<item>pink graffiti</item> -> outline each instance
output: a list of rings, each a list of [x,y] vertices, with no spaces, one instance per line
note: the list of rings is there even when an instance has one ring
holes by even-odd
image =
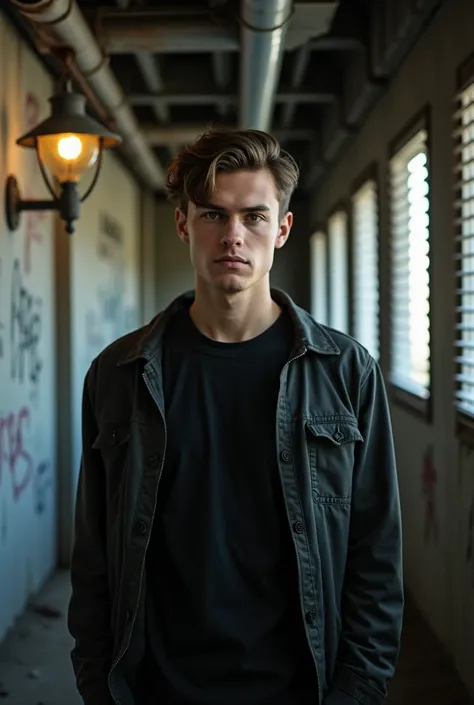
[[[41,226],[47,216],[46,212],[42,211],[26,211],[23,215],[25,219],[25,239],[24,262],[24,268],[26,272],[31,272],[31,253],[33,242],[42,243]],[[38,124],[40,115],[40,105],[38,97],[35,94],[28,92],[25,97],[24,118],[27,132]],[[33,199],[38,198],[38,193],[34,193],[34,186],[30,183],[26,182],[24,199]]]
[[[11,413],[0,418],[0,489],[6,471],[10,472],[13,496],[15,503],[19,500],[33,478],[33,457],[24,449],[23,429],[30,423],[30,410],[24,406],[17,414]]]

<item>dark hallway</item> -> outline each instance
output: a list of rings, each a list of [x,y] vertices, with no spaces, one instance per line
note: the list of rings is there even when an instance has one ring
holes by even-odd
[[[65,626],[74,513],[81,453],[81,402],[84,377],[91,363],[108,344],[148,322],[177,296],[195,286],[189,250],[177,236],[174,207],[165,196],[166,171],[176,153],[211,127],[252,127],[272,133],[299,163],[300,181],[290,204],[295,221],[286,246],[276,252],[270,280],[320,323],[358,341],[379,365],[385,381],[394,434],[404,536],[404,574],[408,598],[399,664],[389,690],[388,705],[472,705],[474,683],[474,2],[466,0],[263,0],[90,0],[0,0],[0,179],[5,192],[0,201],[0,702],[10,705],[79,705],[69,655],[71,640]],[[96,132],[62,131],[57,114],[95,125]],[[38,127],[51,117],[50,151],[34,150]]]

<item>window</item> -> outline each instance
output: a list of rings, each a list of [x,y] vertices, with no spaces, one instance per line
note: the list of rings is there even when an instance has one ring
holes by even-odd
[[[348,332],[348,263],[347,222],[347,214],[343,211],[338,211],[329,218],[328,225],[329,247],[329,285],[330,291],[329,322],[330,326],[343,332]]]
[[[419,129],[393,156],[390,163],[391,189],[391,234],[392,238],[391,253],[392,279],[391,306],[391,380],[394,385],[423,399],[428,399],[430,392],[430,343],[429,218],[429,199],[427,133],[425,129]]]
[[[375,359],[379,359],[379,284],[378,261],[378,211],[376,183],[372,180],[368,180],[357,190],[352,199],[353,219],[353,291],[354,337],[365,346]]]
[[[456,403],[461,412],[474,416],[474,80],[470,85],[460,92],[456,117],[456,143],[455,147],[457,196],[456,201],[456,249],[457,291],[456,360]]]
[[[325,234],[321,232],[317,232],[311,237],[310,244],[310,262],[311,270],[310,274],[311,280],[311,315],[320,323],[327,324],[327,248],[327,243]]]

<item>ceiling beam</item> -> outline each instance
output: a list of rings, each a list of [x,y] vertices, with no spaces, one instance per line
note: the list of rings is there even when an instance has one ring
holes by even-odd
[[[156,94],[163,92],[163,84],[158,62],[155,56],[147,52],[136,52],[135,58],[143,77],[149,91]],[[168,104],[163,101],[151,99],[150,104],[159,120],[164,123],[169,122],[169,111]]]
[[[364,44],[361,38],[357,36],[326,36],[320,37],[311,40],[310,45],[312,51],[357,51],[364,48]]]
[[[237,28],[229,26],[217,26],[201,20],[192,23],[172,21],[158,21],[153,17],[147,18],[130,14],[130,17],[116,16],[102,17],[98,30],[101,41],[107,54],[126,53],[133,53],[137,51],[149,51],[155,53],[197,53],[220,52],[237,52],[240,47]]]
[[[198,22],[191,25],[183,22],[162,22],[158,24],[153,20],[147,20],[131,16],[125,21],[121,18],[111,18],[99,25],[100,38],[107,54],[133,53],[137,51],[147,51],[155,53],[180,53],[237,52],[241,49],[237,31],[231,26],[216,26],[206,22]],[[361,49],[364,45],[358,37],[324,36],[310,40],[310,48],[314,51],[348,51]],[[289,28],[285,41],[286,48],[293,49],[305,45],[308,32],[303,32]]]
[[[231,56],[229,52],[214,52],[212,55],[214,81],[221,91],[225,90],[230,82],[231,76]],[[217,110],[223,118],[227,113],[230,103],[229,101],[217,100],[216,102]]]
[[[311,47],[309,42],[308,42],[296,51],[294,60],[293,71],[291,79],[291,86],[293,90],[299,87],[303,81],[311,55]],[[282,127],[287,128],[289,127],[293,119],[297,104],[297,101],[286,101],[282,116]]]
[[[175,144],[182,144],[194,142],[197,137],[210,129],[210,125],[187,125],[159,128],[152,126],[142,126],[143,132],[150,146],[169,146]],[[314,131],[309,129],[300,129],[296,128],[289,130],[274,129],[270,131],[278,140],[311,141],[314,137]],[[236,126],[223,124],[221,125],[212,126],[213,129],[232,129]]]
[[[159,59],[154,54],[147,52],[136,52],[135,59],[140,70],[144,81],[149,91],[154,92],[162,92],[164,88],[160,70]],[[152,101],[151,106],[157,118],[161,123],[165,123],[169,122],[170,118],[169,108],[167,104],[159,101]],[[127,9],[130,5],[130,0],[116,0],[117,6],[121,9]],[[171,150],[171,156],[173,156],[173,150]]]
[[[219,102],[228,105],[236,105],[238,100],[238,96],[232,93],[208,92],[199,93],[189,92],[173,92],[166,91],[157,93],[133,93],[128,96],[130,103],[135,106],[149,106],[156,102],[159,102],[166,105],[187,106],[198,106],[215,104]],[[333,92],[293,90],[279,92],[275,98],[277,103],[290,104],[333,104],[337,99],[337,93]]]
[[[148,51],[154,53],[193,53],[240,52],[239,26],[237,22],[221,21],[217,20],[213,22],[203,16],[184,14],[180,17],[175,9],[174,15],[164,14],[157,8],[138,10],[134,8],[120,11],[116,9],[102,8],[95,21],[91,19],[98,32],[102,46],[107,54],[123,53],[127,54],[139,51]],[[360,45],[355,36],[341,37],[326,34],[331,30],[331,24],[337,4],[336,0],[325,2],[305,0],[305,2],[293,2],[293,12],[284,40],[285,50],[295,50],[314,38],[319,36],[315,49],[344,49],[355,48]]]

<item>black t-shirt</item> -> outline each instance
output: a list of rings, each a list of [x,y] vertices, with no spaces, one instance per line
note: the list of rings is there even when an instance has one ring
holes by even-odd
[[[271,327],[256,338],[240,343],[218,343],[199,333],[186,309],[172,318],[165,333],[163,363],[167,445],[164,468],[159,489],[156,518],[147,555],[147,621],[154,685],[146,687],[158,692],[161,705],[315,705],[317,694],[315,672],[305,635],[299,604],[296,561],[286,516],[276,454],[276,411],[280,373],[292,350],[294,331],[287,313],[283,313]]]

